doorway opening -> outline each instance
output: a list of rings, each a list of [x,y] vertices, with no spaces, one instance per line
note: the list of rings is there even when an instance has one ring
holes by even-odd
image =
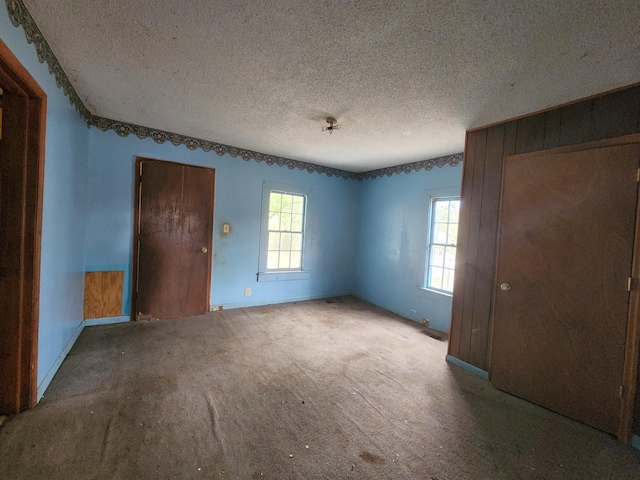
[[[1,94],[0,175],[0,266],[0,414],[15,414],[32,407],[37,403],[37,345],[39,306],[40,258],[46,110],[46,94],[6,45],[0,39],[0,90]]]

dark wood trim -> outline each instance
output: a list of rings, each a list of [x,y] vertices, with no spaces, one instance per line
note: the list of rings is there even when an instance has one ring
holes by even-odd
[[[635,236],[631,276],[632,280],[632,289],[630,296],[625,351],[625,360],[623,374],[623,392],[621,403],[620,422],[617,434],[618,439],[626,443],[630,443],[633,425],[635,400],[637,393],[638,369],[640,334],[640,196],[636,213]],[[640,411],[635,414],[640,415]]]
[[[640,133],[635,133],[629,135],[583,143],[555,148],[546,150],[542,150],[505,156],[504,161],[512,159],[520,159],[528,157],[536,157],[574,152],[584,150],[589,150],[614,146],[637,143],[640,143]]]
[[[130,317],[131,321],[137,321],[136,307],[137,295],[137,291],[138,259],[139,255],[138,246],[138,226],[139,222],[141,193],[140,189],[141,181],[141,166],[143,162],[159,162],[172,163],[189,167],[206,169],[212,171],[211,182],[212,180],[211,209],[211,226],[208,239],[210,247],[209,252],[210,261],[208,266],[207,289],[207,299],[206,312],[210,307],[210,298],[213,252],[212,253],[213,239],[215,183],[215,169],[207,167],[178,162],[171,162],[163,160],[145,157],[141,157],[135,156],[135,162],[134,185],[134,201],[133,246],[131,284],[132,297],[131,298],[131,308]]]
[[[131,284],[131,302],[130,321],[136,321],[137,319],[136,311],[138,271],[138,229],[140,209],[140,184],[141,178],[140,171],[143,158],[141,157],[135,157],[134,168],[134,194],[133,209],[134,213],[133,224],[133,240],[132,261]]]
[[[596,94],[553,106],[520,115],[496,122],[495,122],[478,127],[468,129],[467,132],[474,132],[510,122],[517,121],[524,118],[547,113],[553,111],[579,103],[596,99],[612,94],[624,91],[636,87],[640,86],[640,82],[638,82]]]
[[[26,140],[26,153],[23,160],[22,175],[21,181],[24,189],[22,200],[22,226],[20,264],[20,291],[21,311],[18,330],[15,334],[15,346],[19,353],[19,369],[17,391],[17,403],[12,414],[33,407],[37,402],[37,374],[41,239],[44,172],[47,97],[44,91],[4,43],[0,39],[0,84],[4,91],[27,98],[27,105],[25,115],[28,119],[27,129],[24,133]],[[4,124],[2,128],[11,128]]]

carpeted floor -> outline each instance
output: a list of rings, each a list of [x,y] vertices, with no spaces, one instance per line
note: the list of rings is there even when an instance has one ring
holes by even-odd
[[[446,344],[425,335],[422,327],[349,296],[331,304],[324,300],[224,311],[185,319],[85,328],[37,408],[10,419],[0,430],[0,479],[435,479],[440,480],[479,479],[640,479],[640,453],[607,435],[496,390],[489,383],[445,362]]]

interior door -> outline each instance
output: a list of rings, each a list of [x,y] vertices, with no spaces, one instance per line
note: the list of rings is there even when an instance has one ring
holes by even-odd
[[[27,98],[4,91],[2,97],[3,129],[0,144],[0,413],[17,413],[20,409],[21,382],[22,376],[21,368],[20,329],[22,314],[21,294],[22,290],[23,260],[22,247],[24,224],[23,214],[25,193],[23,179],[23,170],[26,162],[28,121],[28,113]]]
[[[496,387],[609,433],[615,433],[620,423],[621,391],[629,301],[628,282],[631,272],[638,189],[637,177],[640,155],[640,145],[633,144],[560,154],[532,154],[510,157],[505,160],[502,197],[493,317],[490,378]]]
[[[206,313],[209,308],[212,227],[213,215],[214,171],[211,169],[148,159],[139,159],[139,170],[140,177],[139,186],[137,269],[135,304],[138,319],[151,319],[174,318]]]

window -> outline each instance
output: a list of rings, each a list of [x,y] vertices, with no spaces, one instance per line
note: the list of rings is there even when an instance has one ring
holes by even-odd
[[[307,228],[306,221],[309,194],[311,189],[297,186],[263,182],[262,219],[258,281],[291,280],[307,279],[309,272],[304,268],[305,262],[305,241]]]
[[[453,289],[459,214],[460,202],[459,197],[431,197],[431,203],[429,237],[425,281],[425,287],[452,294]]]
[[[270,190],[269,196],[268,227],[267,270],[302,270],[302,261],[305,215],[306,195],[295,194],[284,191]]]

